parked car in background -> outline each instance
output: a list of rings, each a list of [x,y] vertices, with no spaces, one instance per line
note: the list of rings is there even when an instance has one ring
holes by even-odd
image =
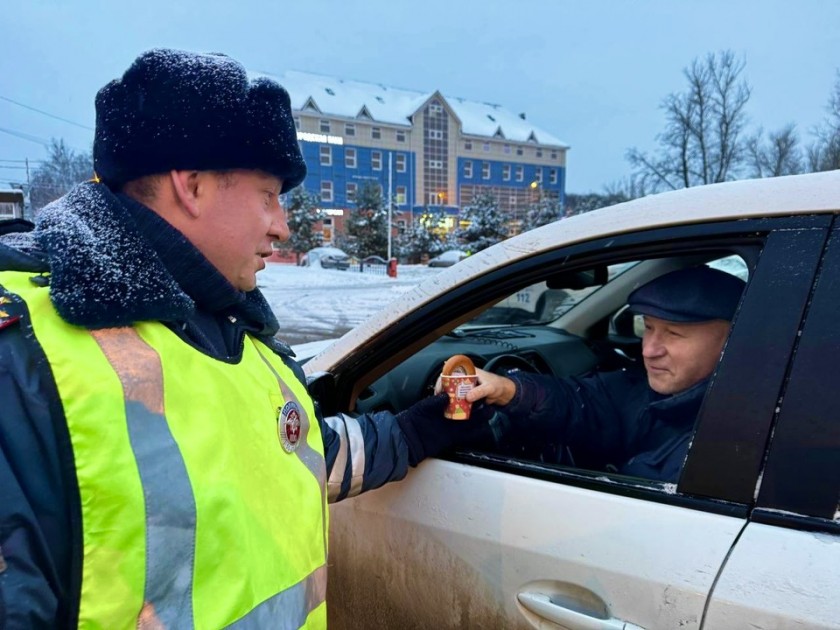
[[[467,254],[459,250],[448,250],[430,259],[428,263],[428,267],[449,267],[459,262],[468,256]]]
[[[325,269],[334,269],[345,270],[349,268],[350,262],[350,258],[345,252],[338,248],[334,247],[317,247],[308,251],[301,259],[299,264],[302,266],[318,266]]]
[[[325,414],[402,410],[430,393],[444,360],[455,354],[469,355],[479,368],[498,373],[520,370],[563,376],[642,367],[635,315],[625,308],[628,293],[645,282],[677,268],[708,264],[748,280],[729,337],[696,420],[691,445],[676,484],[575,466],[575,452],[562,444],[535,441],[525,426],[499,443],[459,450],[424,462],[403,481],[331,506],[329,620],[332,630],[363,627],[434,628],[837,628],[840,623],[840,466],[840,398],[835,361],[840,351],[840,171],[817,174],[725,183],[652,196],[570,218],[518,235],[434,275],[328,346],[304,365],[312,392]]]
[[[380,256],[376,255],[371,255],[361,259],[360,264],[364,266],[372,266],[387,265],[388,261],[384,258]]]

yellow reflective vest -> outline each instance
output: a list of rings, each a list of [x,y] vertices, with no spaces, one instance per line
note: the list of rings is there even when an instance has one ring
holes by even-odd
[[[48,289],[30,283],[31,273],[1,272],[0,283],[27,302],[35,335],[49,361],[71,438],[82,512],[83,558],[79,626],[87,628],[275,628],[324,627],[326,623],[326,474],[322,441],[311,398],[289,367],[264,344],[248,336],[238,363],[219,361],[191,347],[163,324],[147,321],[131,327],[92,331],[65,323],[52,306]]]

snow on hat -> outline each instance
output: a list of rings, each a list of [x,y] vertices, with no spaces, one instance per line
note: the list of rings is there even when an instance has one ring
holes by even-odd
[[[222,53],[202,54],[170,49],[153,49],[140,55],[122,76],[101,88],[96,97],[96,127],[94,145],[94,166],[99,179],[115,189],[130,180],[175,169],[215,170],[238,169],[261,170],[283,180],[282,193],[302,183],[307,170],[298,143],[288,93],[281,85],[267,78],[249,80],[245,69],[240,63]]]
[[[674,271],[663,275],[634,290],[628,298],[629,307],[633,312],[654,317],[668,321],[684,323],[718,320],[732,321],[745,285],[744,281],[726,272],[703,266]]]

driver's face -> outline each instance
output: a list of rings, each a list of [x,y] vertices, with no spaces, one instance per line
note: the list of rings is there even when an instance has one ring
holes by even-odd
[[[659,394],[676,394],[689,388],[708,377],[714,369],[720,356],[730,328],[729,322],[722,320],[715,320],[697,323],[677,323],[644,315],[645,329],[642,344],[644,362],[650,387]]]

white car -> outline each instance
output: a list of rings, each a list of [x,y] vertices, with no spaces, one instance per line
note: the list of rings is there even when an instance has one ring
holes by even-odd
[[[840,390],[837,363],[840,350],[840,171],[819,174],[729,183],[653,196],[563,220],[507,240],[435,275],[329,346],[304,365],[313,392],[326,413],[403,409],[428,393],[446,357],[463,353],[488,370],[529,369],[559,376],[639,365],[639,340],[624,305],[630,290],[668,270],[704,262],[749,278],[734,324],[699,414],[691,446],[677,484],[574,467],[558,445],[529,442],[525,434],[498,450],[461,450],[421,463],[405,480],[331,506],[329,610],[330,628],[695,628],[840,628]],[[523,316],[509,305],[520,293],[539,297],[550,291],[566,292],[555,305]],[[487,309],[507,302],[512,319],[487,314]]]

